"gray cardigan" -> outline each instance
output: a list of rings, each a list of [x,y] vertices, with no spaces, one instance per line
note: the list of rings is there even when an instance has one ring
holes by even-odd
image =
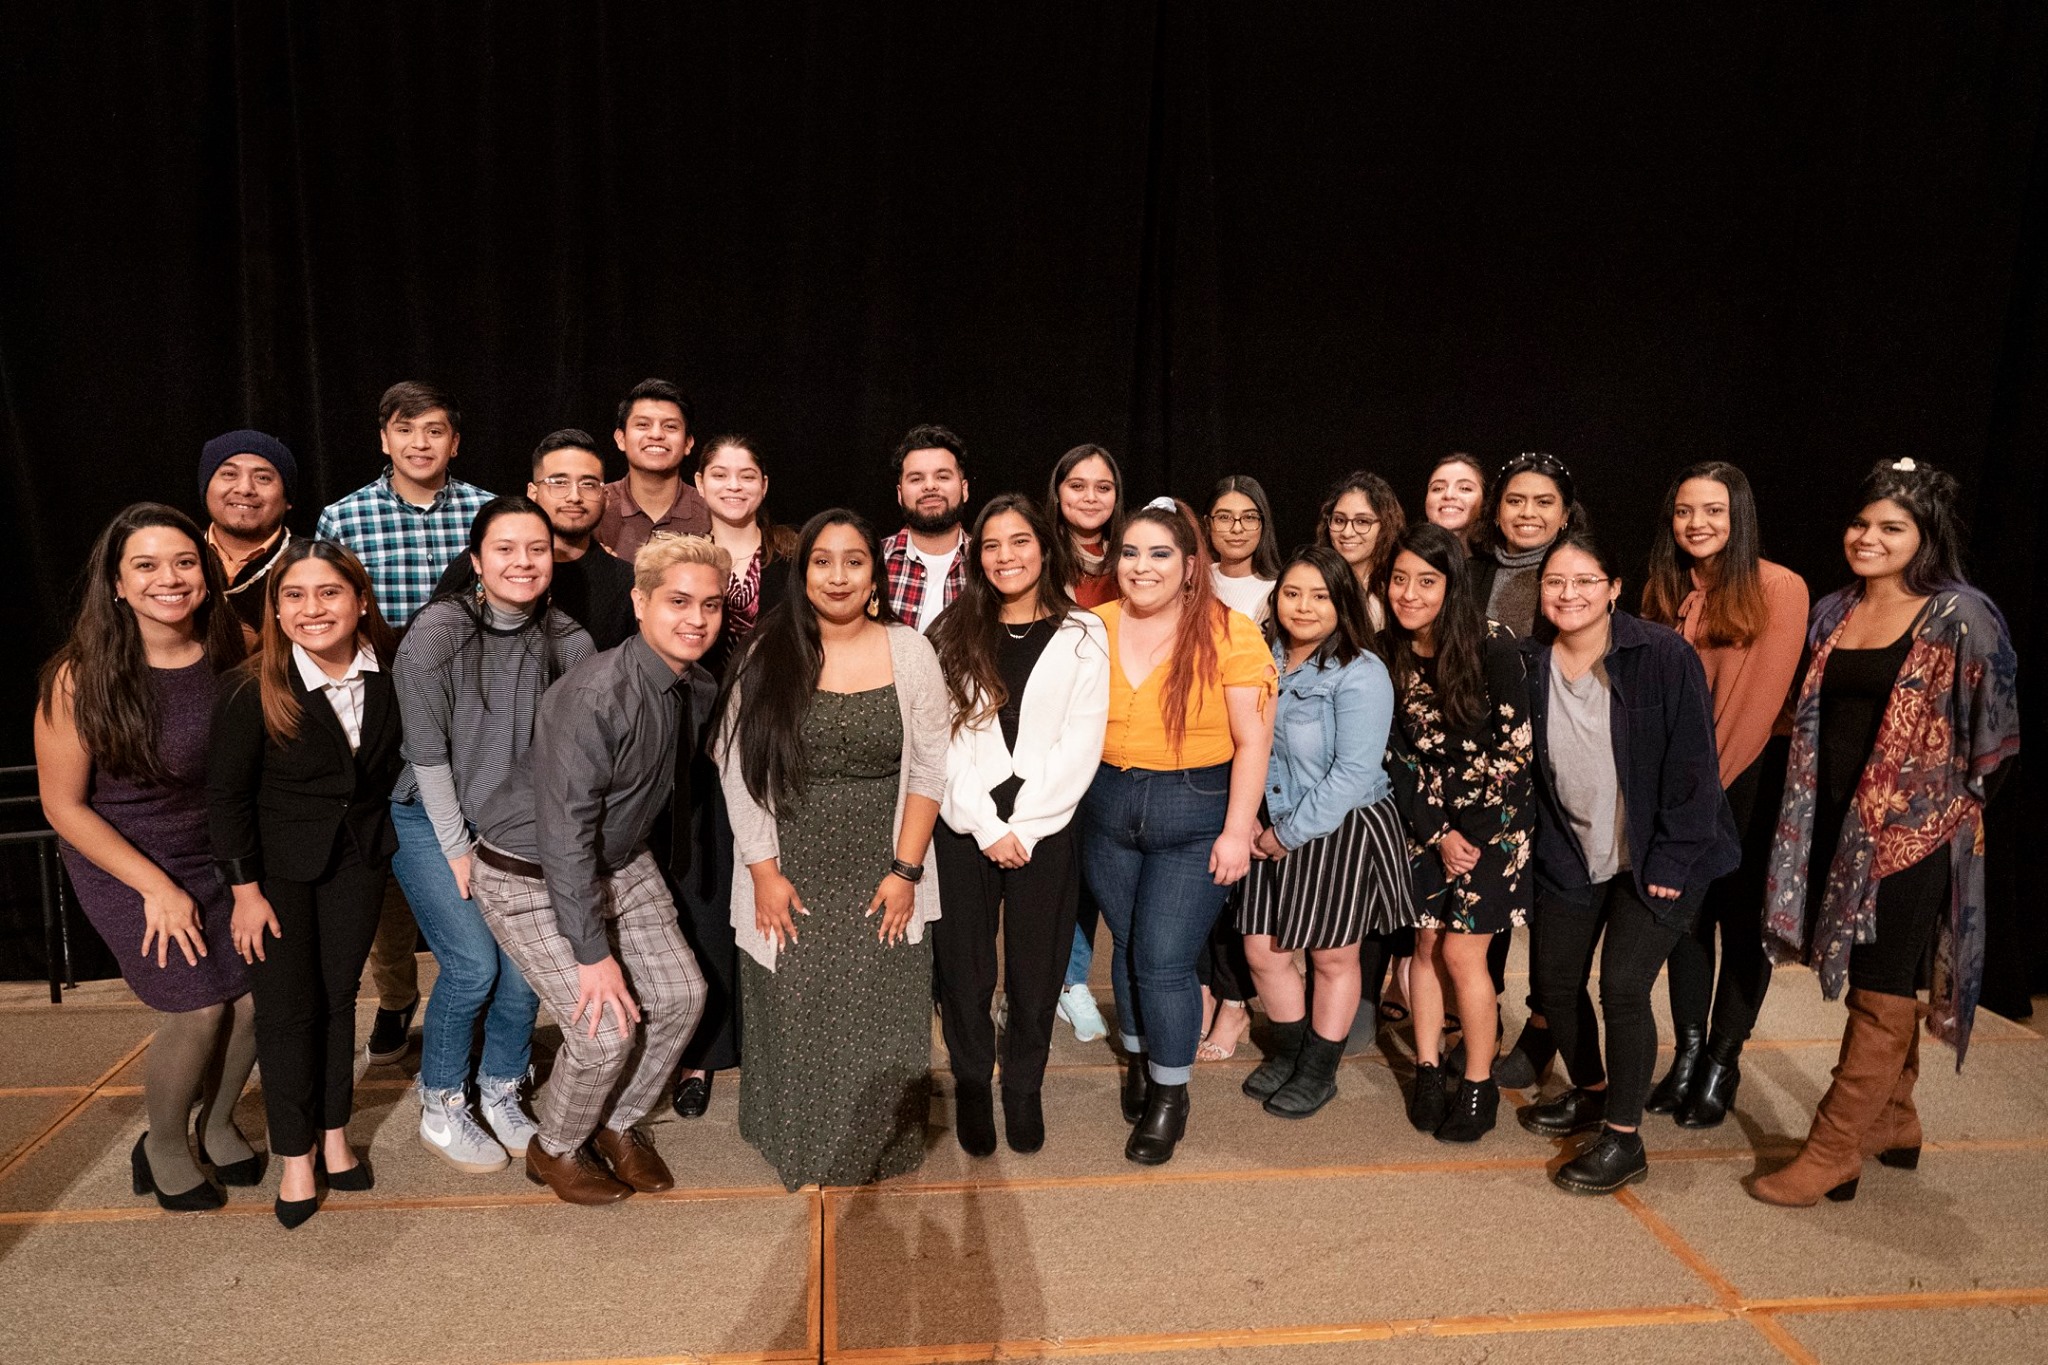
[[[920,633],[904,625],[887,626],[893,675],[905,738],[892,830],[900,833],[907,795],[916,794],[941,802],[944,795],[952,712],[934,649]],[[776,948],[757,929],[751,865],[780,857],[775,813],[758,804],[747,789],[733,741],[742,695],[735,687],[714,749],[733,832],[734,866],[729,915],[738,947],[771,972],[776,966]],[[909,942],[921,942],[925,924],[940,917],[940,898],[936,875],[927,875],[915,886],[912,916],[907,931]],[[872,854],[877,882],[885,875],[891,850],[875,849]]]

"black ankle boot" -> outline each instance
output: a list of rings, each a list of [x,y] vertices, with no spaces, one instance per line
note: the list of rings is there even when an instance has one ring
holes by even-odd
[[[165,1193],[156,1185],[146,1150],[147,1132],[137,1140],[131,1155],[131,1188],[135,1195],[153,1195],[162,1209],[174,1212],[205,1211],[221,1208],[226,1201],[220,1190],[202,1177],[199,1184],[188,1190],[172,1194]]]
[[[994,1113],[994,1101],[990,1084],[985,1081],[969,1081],[955,1076],[955,1124],[956,1138],[962,1150],[972,1157],[987,1157],[995,1151],[997,1140]]]
[[[1577,1156],[1553,1174],[1553,1182],[1569,1192],[1581,1194],[1608,1194],[1647,1177],[1646,1154],[1639,1134],[1603,1129],[1599,1137]]]
[[[1420,1132],[1434,1134],[1442,1124],[1447,1111],[1447,1099],[1445,1094],[1442,1068],[1434,1064],[1417,1063],[1407,1109],[1409,1121]]]
[[[1499,1058],[1492,1069],[1492,1077],[1500,1087],[1512,1089],[1527,1089],[1538,1084],[1556,1054],[1556,1047],[1549,1027],[1526,1024],[1513,1047]]]
[[[1023,1154],[1035,1153],[1043,1147],[1045,1132],[1040,1092],[1017,1093],[1005,1088],[1002,1093],[1006,1142],[1013,1151]]]
[[[1309,1021],[1305,1018],[1295,1021],[1270,1023],[1272,1050],[1261,1064],[1251,1072],[1242,1085],[1243,1094],[1258,1100],[1268,1100],[1285,1086],[1295,1071],[1299,1057],[1310,1031]]]
[[[1149,1083],[1148,1058],[1144,1052],[1129,1054],[1122,1082],[1121,1097],[1122,1114],[1127,1123],[1137,1123],[1144,1114]]]
[[[1184,1134],[1190,1105],[1187,1084],[1167,1085],[1151,1083],[1145,1108],[1126,1144],[1126,1158],[1138,1164],[1159,1165],[1172,1159],[1177,1144]]]
[[[1548,1137],[1566,1136],[1600,1127],[1604,1121],[1606,1090],[1590,1090],[1571,1088],[1549,1102],[1530,1105],[1519,1112],[1518,1120],[1527,1131]]]
[[[1442,1124],[1434,1133],[1438,1141],[1449,1143],[1474,1143],[1496,1126],[1499,1095],[1498,1085],[1490,1079],[1479,1081],[1461,1078],[1455,1097],[1450,1100],[1448,1112]]]
[[[1312,1116],[1339,1093],[1336,1079],[1345,1041],[1325,1039],[1311,1030],[1303,1043],[1291,1077],[1264,1103],[1264,1111],[1277,1117],[1300,1119]]]
[[[1695,1075],[1687,1096],[1676,1113],[1675,1120],[1680,1127],[1691,1129],[1713,1128],[1724,1122],[1733,1104],[1740,1078],[1737,1062],[1743,1046],[1739,1041],[1731,1044],[1717,1038],[1707,1047],[1703,1063]]]
[[[1681,1025],[1675,1029],[1676,1051],[1670,1068],[1653,1090],[1644,1105],[1645,1112],[1657,1114],[1675,1114],[1686,1100],[1704,1052],[1705,1030],[1697,1026]]]

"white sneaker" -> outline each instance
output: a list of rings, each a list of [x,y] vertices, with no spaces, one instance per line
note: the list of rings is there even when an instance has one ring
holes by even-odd
[[[418,1087],[421,1110],[419,1133],[421,1144],[458,1170],[470,1174],[491,1173],[505,1169],[509,1162],[508,1154],[471,1116],[463,1089],[437,1090]]]
[[[1062,988],[1055,1013],[1072,1026],[1076,1040],[1082,1042],[1091,1042],[1107,1037],[1107,1025],[1088,986],[1084,982]]]
[[[522,1105],[520,1094],[521,1078],[496,1078],[478,1075],[480,1106],[486,1124],[508,1152],[523,1154],[539,1130]]]

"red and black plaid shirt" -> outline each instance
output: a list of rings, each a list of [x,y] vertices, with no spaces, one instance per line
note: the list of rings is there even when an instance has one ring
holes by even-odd
[[[887,579],[887,591],[890,604],[898,618],[915,626],[924,602],[927,589],[925,564],[911,550],[910,532],[906,527],[882,542],[882,557]],[[941,589],[940,608],[950,605],[964,588],[965,578],[964,531],[961,536],[962,552],[956,552]]]

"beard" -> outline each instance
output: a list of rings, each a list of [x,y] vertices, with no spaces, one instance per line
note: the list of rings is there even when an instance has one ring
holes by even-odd
[[[941,512],[926,514],[911,508],[902,508],[906,524],[914,533],[926,535],[940,534],[958,527],[963,520],[964,502],[952,506]]]

